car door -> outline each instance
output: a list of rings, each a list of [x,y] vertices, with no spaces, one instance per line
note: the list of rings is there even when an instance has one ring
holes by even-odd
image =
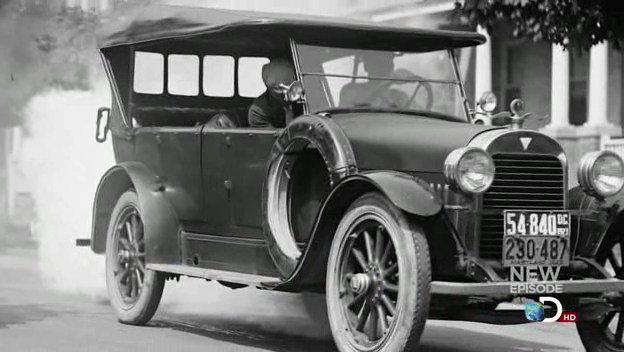
[[[197,231],[213,235],[227,235],[231,234],[230,223],[230,209],[229,205],[230,193],[230,189],[228,175],[228,166],[230,161],[228,153],[228,133],[212,126],[204,126],[201,133],[202,142],[201,145],[201,158],[203,191],[202,193],[205,205],[204,218],[205,222],[203,227]]]
[[[202,232],[218,235],[263,239],[262,228],[263,224],[262,203],[262,195],[267,169],[268,157],[279,130],[237,129],[223,129],[207,126],[202,129],[201,161],[206,223]]]
[[[198,265],[216,269],[272,276],[277,275],[276,269],[268,251],[263,231],[262,195],[267,167],[268,157],[275,139],[277,130],[254,130],[246,128],[225,130],[207,126],[202,131],[202,174],[204,190],[205,212],[206,220],[199,232],[184,238],[183,256],[187,263],[192,262],[192,257],[197,256]]]
[[[223,270],[265,275],[276,275],[275,267],[268,252],[262,229],[262,190],[268,156],[274,139],[274,131],[253,131],[249,129],[221,129],[206,125],[202,131],[202,176],[204,189],[205,213],[206,220],[196,233],[186,234],[184,238],[183,257],[186,263],[192,263],[196,255],[199,266]]]
[[[228,159],[232,161],[229,165],[228,175],[231,185],[229,207],[230,205],[230,220],[233,231],[242,236],[260,238],[265,239],[262,230],[263,223],[262,200],[263,190],[266,178],[269,156],[278,134],[278,129],[250,129],[233,130],[229,137]]]

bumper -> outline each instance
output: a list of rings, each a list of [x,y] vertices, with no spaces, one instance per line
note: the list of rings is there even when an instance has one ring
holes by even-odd
[[[524,282],[498,282],[476,283],[468,283],[437,281],[431,283],[431,294],[458,296],[476,296],[503,297],[515,295],[530,295],[527,293],[514,293],[514,286],[525,284]],[[535,286],[540,285],[559,285],[562,290],[563,294],[603,293],[606,292],[624,292],[624,280],[612,279],[587,279],[585,280],[570,280],[539,282],[530,282],[526,284]],[[541,295],[545,295],[546,293],[539,292],[530,294]]]

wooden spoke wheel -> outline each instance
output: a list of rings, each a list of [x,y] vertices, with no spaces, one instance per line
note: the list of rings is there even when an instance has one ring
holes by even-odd
[[[163,274],[146,269],[145,260],[145,232],[137,196],[134,191],[127,191],[119,199],[111,215],[108,232],[106,252],[106,268],[107,286],[110,300],[119,320],[124,323],[139,325],[145,324],[154,314],[159,304],[165,281]]]
[[[597,320],[585,321],[581,321],[577,323],[577,329],[581,339],[587,351],[592,352],[624,352],[624,306],[621,304],[612,304],[612,309]],[[624,279],[624,258],[623,254],[624,246],[624,236],[612,235],[607,234],[608,238],[606,238],[596,256],[596,261],[603,266],[605,270],[613,278]],[[624,300],[620,299],[616,301],[622,302]]]
[[[370,193],[361,197],[351,206],[340,223],[333,242],[328,263],[326,295],[331,329],[340,351],[403,351],[414,347],[419,341],[428,314],[430,278],[430,263],[427,242],[421,230],[407,218],[405,214],[384,197],[376,193]]]

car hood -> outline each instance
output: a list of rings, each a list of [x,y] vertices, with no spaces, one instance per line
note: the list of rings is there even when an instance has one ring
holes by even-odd
[[[464,122],[452,122],[433,118],[399,114],[379,113],[350,113],[332,115],[332,119],[342,128],[350,140],[359,170],[392,170],[410,172],[419,172],[442,173],[445,159],[450,152],[456,148],[466,146],[472,138],[485,131],[500,128],[491,126],[475,125]]]

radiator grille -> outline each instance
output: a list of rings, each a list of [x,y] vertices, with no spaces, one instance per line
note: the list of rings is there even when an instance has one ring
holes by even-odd
[[[511,153],[497,153],[492,156],[496,167],[496,172],[493,184],[483,197],[483,209],[490,210],[500,210],[500,213],[482,215],[479,248],[481,257],[487,259],[501,259],[503,228],[503,209],[565,209],[566,176],[564,168],[560,160],[555,155],[539,154]]]

